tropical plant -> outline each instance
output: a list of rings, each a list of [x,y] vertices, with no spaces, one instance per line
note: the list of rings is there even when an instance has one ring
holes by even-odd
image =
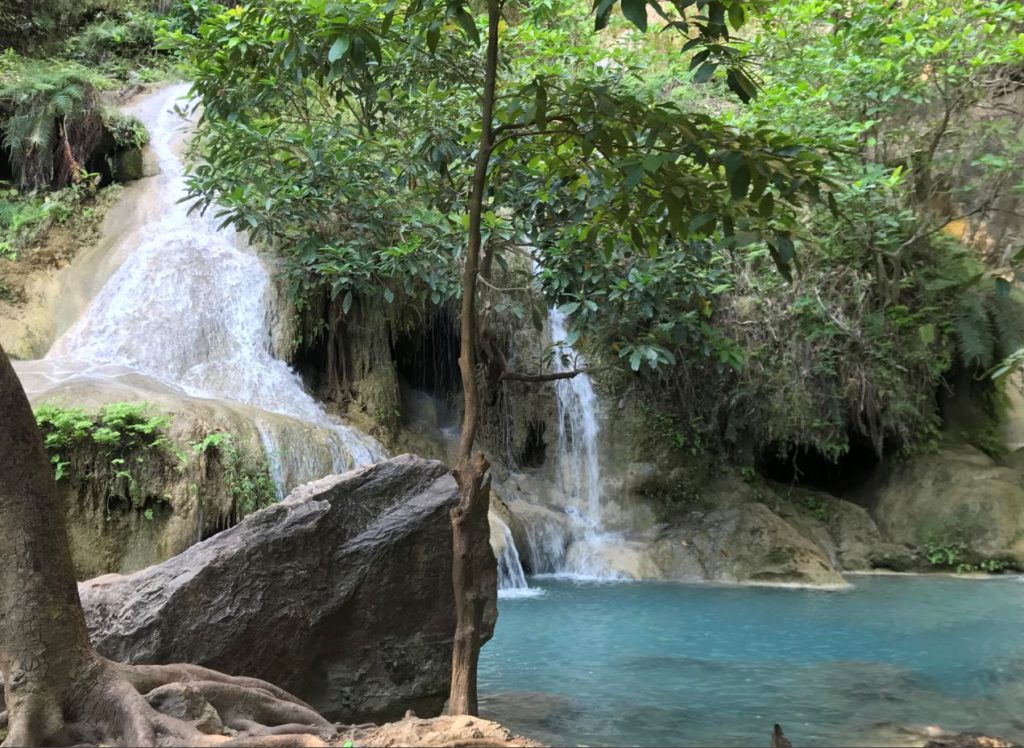
[[[468,556],[486,549],[486,460],[473,453],[479,410],[477,375],[477,283],[526,243],[543,269],[543,295],[564,305],[578,326],[600,310],[596,299],[580,298],[579,279],[607,293],[630,289],[636,257],[667,258],[660,272],[669,272],[706,247],[735,249],[764,241],[777,266],[787,273],[793,259],[794,202],[819,194],[821,159],[818,153],[762,124],[740,131],[704,114],[687,112],[630,84],[630,65],[594,44],[566,46],[566,37],[525,20],[510,28],[502,18],[503,0],[488,0],[485,17],[486,43],[480,50],[478,21],[463,3],[380,4],[367,0],[328,4],[325,0],[291,0],[234,7],[204,22],[195,35],[175,32],[195,71],[194,92],[204,97],[193,192],[203,206],[220,203],[225,222],[270,238],[328,278],[335,294],[368,293],[392,302],[398,290],[436,299],[458,294],[464,410],[456,470],[462,499],[453,516],[457,629],[450,708],[456,713],[476,711],[475,668],[482,601]],[[728,87],[745,101],[754,93],[744,59],[726,42],[745,19],[743,3],[649,4],[679,36],[679,48],[694,54],[697,79],[706,80],[721,68]],[[629,0],[621,6],[626,19],[643,31],[647,26],[648,2]],[[634,368],[664,360],[650,345],[623,354]],[[595,5],[596,28],[608,26],[615,2],[603,0]],[[640,305],[641,324],[661,323],[656,312]],[[576,278],[562,269],[580,268]]]

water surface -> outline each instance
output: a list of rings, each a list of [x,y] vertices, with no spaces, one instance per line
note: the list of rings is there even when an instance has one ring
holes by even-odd
[[[854,590],[844,592],[653,583],[584,583],[558,579],[531,579],[531,586],[544,588],[542,596],[501,599],[497,631],[480,656],[480,686],[482,715],[498,720],[513,730],[553,745],[769,745],[773,722],[780,722],[795,746],[921,745],[920,728],[936,726],[955,731],[981,731],[1024,742],[1024,583],[1016,577],[980,581],[945,577],[853,576]]]

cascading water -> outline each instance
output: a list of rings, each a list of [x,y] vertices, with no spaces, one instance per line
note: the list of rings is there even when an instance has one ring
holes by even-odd
[[[601,558],[601,549],[619,540],[618,536],[603,530],[602,503],[602,483],[598,442],[600,431],[597,397],[590,378],[585,372],[569,378],[556,381],[558,424],[556,483],[566,503],[564,508],[570,520],[570,538],[556,528],[535,529],[531,546],[546,556],[533,568],[549,568],[556,573],[591,578],[615,578]],[[549,310],[550,333],[555,344],[552,366],[555,372],[570,371],[585,364],[581,356],[569,345],[562,343],[567,337],[565,316],[556,306]]]
[[[495,552],[497,563],[499,597],[512,597],[528,595],[533,593],[528,584],[516,545],[510,528],[502,519],[491,512],[488,518],[492,528],[492,534],[496,528],[500,534],[497,546],[492,538],[492,548]]]
[[[188,85],[176,85],[156,93],[135,110],[150,132],[150,143],[161,167],[155,196],[160,203],[150,220],[130,239],[134,246],[124,248],[125,259],[89,304],[85,312],[52,347],[46,357],[53,383],[77,376],[100,378],[128,371],[146,376],[189,396],[239,402],[257,409],[255,420],[279,494],[299,483],[385,458],[386,452],[374,439],[329,417],[320,405],[306,393],[297,374],[271,354],[270,308],[271,280],[263,261],[241,244],[233,229],[219,228],[213,215],[189,215],[187,205],[178,201],[185,195],[184,163],[176,151],[185,125],[173,108],[187,93]]]

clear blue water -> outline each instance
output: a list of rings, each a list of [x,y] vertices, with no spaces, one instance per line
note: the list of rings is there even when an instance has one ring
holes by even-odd
[[[981,581],[943,577],[853,576],[854,590],[842,592],[659,583],[582,583],[557,579],[530,580],[546,594],[532,598],[502,599],[495,637],[482,650],[479,677],[482,715],[500,721],[514,731],[554,745],[681,745],[730,746],[769,745],[773,722],[780,722],[794,746],[921,745],[923,727],[935,726],[954,731],[981,731],[1024,742],[1024,581],[1015,577]]]

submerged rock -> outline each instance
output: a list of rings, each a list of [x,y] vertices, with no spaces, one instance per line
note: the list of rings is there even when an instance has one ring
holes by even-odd
[[[962,733],[933,739],[924,744],[924,748],[1021,748],[1019,743],[993,736],[989,736],[979,733]]]
[[[442,463],[406,455],[298,487],[285,501],[249,516],[241,523],[167,561],[128,576],[108,575],[79,586],[93,642],[100,653],[115,660],[137,663],[191,662],[231,673],[264,678],[296,694],[332,720],[352,722],[395,719],[411,707],[422,714],[439,714],[447,695],[454,624],[449,510],[457,500],[456,482]],[[496,582],[494,565],[484,571],[490,604],[482,637],[489,640],[496,617]]]

